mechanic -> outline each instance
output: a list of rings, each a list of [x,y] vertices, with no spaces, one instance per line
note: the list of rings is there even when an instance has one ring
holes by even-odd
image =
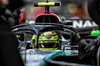
[[[11,27],[19,24],[19,17],[16,11],[16,14],[13,9],[11,11],[10,8],[8,6],[9,3],[8,0],[0,0],[0,14],[4,19],[5,17],[5,20],[9,23]],[[8,10],[8,8],[9,8],[9,9]]]
[[[22,7],[17,5],[18,4],[22,3],[21,2],[21,0],[9,0],[10,1],[8,2],[8,0],[4,0],[0,0],[0,65],[5,66],[24,66],[23,62],[20,56],[18,49],[18,40],[15,38],[16,36],[12,34],[11,29],[12,23],[11,25],[12,21],[10,24],[10,19],[15,21],[13,17],[11,12],[9,12],[8,8],[7,10],[8,3],[10,5],[10,4],[9,3],[14,3],[12,4],[11,5],[15,5],[15,6],[9,6],[10,8],[14,8],[14,10],[17,8]],[[12,2],[14,1],[17,3]],[[13,10],[9,10],[11,11]]]

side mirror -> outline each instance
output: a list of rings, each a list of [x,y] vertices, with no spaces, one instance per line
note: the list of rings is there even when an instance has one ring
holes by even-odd
[[[97,31],[92,31],[91,34],[91,36],[97,37],[100,36],[100,30],[95,30]]]

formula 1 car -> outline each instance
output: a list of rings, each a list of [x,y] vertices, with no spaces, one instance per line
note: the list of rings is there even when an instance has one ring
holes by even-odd
[[[26,33],[33,34],[31,35],[35,34],[36,36],[34,47],[34,49],[25,50],[21,50],[21,52],[20,52],[23,58],[23,59],[26,63],[26,65],[28,65],[32,64],[34,66],[34,65],[38,66],[38,65],[42,66],[40,65],[44,66],[44,62],[41,63],[41,62],[46,55],[53,51],[54,50],[55,50],[54,54],[55,53],[57,52],[58,54],[58,51],[62,52],[60,53],[65,52],[66,57],[68,54],[68,56],[76,54],[77,55],[78,55],[76,47],[77,49],[79,42],[79,38],[77,33],[75,29],[69,26],[66,27],[66,26],[59,24],[36,24],[32,25],[28,24],[23,25],[20,25],[15,27],[13,27],[13,33],[17,35],[24,34],[26,35]],[[56,45],[55,47],[53,43],[52,45],[51,43],[52,46],[49,46],[50,44],[49,42],[47,45],[50,47],[46,47],[44,44],[45,47],[41,47],[42,43],[41,44],[37,41],[39,41],[39,36],[43,33],[48,31],[55,31],[58,36],[59,36],[59,41],[58,39],[59,43],[58,44],[54,44]],[[25,38],[25,41],[19,41],[21,45],[24,44],[25,46],[26,48],[28,43],[29,45],[29,40],[28,42]],[[72,51],[66,51],[68,47],[73,47],[71,48],[68,50],[72,50]],[[66,39],[69,38],[70,35],[71,40]],[[74,49],[73,50],[71,49],[73,48]],[[61,50],[62,50],[64,51],[59,51]],[[66,46],[67,48],[64,47]],[[64,37],[65,35],[66,37]],[[55,49],[56,48],[58,49]]]
[[[19,36],[21,36],[20,33],[24,34],[24,41],[21,41],[18,39],[20,43],[20,45],[24,45],[24,50],[20,50],[22,51],[20,52],[22,56],[23,60],[23,62],[24,60],[26,65],[39,66],[37,65],[44,66],[54,65],[61,66],[90,66],[94,65],[93,66],[98,64],[99,62],[99,50],[96,50],[99,49],[100,48],[97,48],[98,47],[94,45],[93,47],[97,49],[93,49],[94,51],[92,52],[93,55],[90,54],[92,53],[88,53],[83,49],[88,45],[91,44],[95,44],[95,43],[94,39],[92,39],[88,38],[92,41],[87,41],[84,39],[80,40],[79,34],[77,33],[76,29],[75,29],[70,26],[62,24],[58,24],[56,23],[59,23],[59,20],[56,15],[52,14],[49,13],[49,6],[54,6],[54,4],[56,5],[60,3],[52,3],[47,1],[46,3],[44,2],[40,3],[36,3],[35,6],[46,6],[46,10],[45,13],[38,16],[37,17],[35,21],[35,24],[31,25],[32,24],[26,24],[13,27],[13,33],[17,35],[18,35],[19,38],[20,38]],[[49,33],[53,31],[55,32],[57,36],[58,36],[56,41],[58,41],[58,42],[53,44],[48,42],[39,43],[41,38],[39,37],[43,34],[45,34],[45,32],[48,32],[49,30]],[[34,43],[31,43],[31,38],[30,41],[27,41],[26,38],[26,33],[28,33],[32,34],[32,35],[35,40]],[[33,49],[26,50],[28,44],[31,44],[33,48]],[[48,44],[51,47],[47,47]],[[70,35],[70,40],[67,39],[69,39],[68,35],[69,37]],[[78,48],[78,52],[76,51]],[[35,39],[34,36],[33,35],[35,35]],[[47,38],[44,36],[42,38],[44,37]],[[54,24],[55,22],[56,24]],[[70,46],[70,50],[69,48]],[[79,42],[80,41],[80,44]],[[56,51],[53,51],[54,50]]]
[[[85,38],[84,40],[82,39],[79,43],[79,39],[80,40],[76,30],[70,26],[65,27],[67,26],[66,25],[58,24],[41,24],[37,23],[39,24],[31,24],[33,25],[29,24],[21,25],[13,27],[13,33],[17,35],[23,34],[25,35],[25,41],[19,41],[22,46],[22,43],[25,47],[25,50],[21,50],[20,52],[24,62],[25,62],[26,66],[32,65],[32,66],[36,65],[37,66],[49,66],[53,65],[62,66],[95,66],[97,65],[97,61],[99,62],[99,60],[98,61],[97,59],[99,59],[99,52],[99,50],[94,50],[92,54],[93,54],[93,55],[93,56],[88,53],[84,50],[85,46],[91,44],[92,44],[91,42],[86,42]],[[49,31],[55,31],[59,38],[59,42],[54,48],[54,45],[50,46],[49,48],[47,47],[41,47],[42,43],[41,44],[37,41],[39,41],[39,36],[45,32],[49,32],[47,31],[51,32]],[[32,35],[35,34],[36,36],[35,42],[34,45],[34,49],[28,49],[26,48],[29,43],[31,44],[32,43],[27,40],[26,41],[27,36],[26,35],[27,33]],[[71,40],[66,39],[69,35],[71,38]],[[94,39],[91,39],[93,43],[94,45]],[[98,57],[98,58],[94,60],[94,56],[95,54],[95,58],[97,57]],[[95,46],[95,48],[99,49],[99,48]],[[91,35],[93,36],[93,32]],[[50,44],[49,42],[48,46]],[[70,48],[70,49],[68,48],[69,46]],[[53,49],[56,48],[58,49]],[[66,38],[65,36],[66,34]],[[31,42],[31,39],[30,40]],[[76,49],[77,48],[79,49]]]

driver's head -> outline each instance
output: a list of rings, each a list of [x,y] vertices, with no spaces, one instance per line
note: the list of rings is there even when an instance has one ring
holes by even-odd
[[[46,42],[40,43],[40,47],[43,48],[56,48],[57,47],[57,43],[56,42],[54,42],[58,40],[54,40],[54,38],[56,35],[54,37],[53,32],[45,32],[44,34],[45,40],[44,41]]]
[[[39,48],[58,48],[58,43],[59,43],[58,39],[59,39],[57,34],[55,32],[49,31],[50,32],[46,32],[40,35],[39,38],[39,43],[38,41],[39,45]],[[32,39],[32,43],[31,43],[34,47],[35,39],[36,39],[36,35],[33,35]]]
[[[45,38],[50,39],[52,36],[52,32],[45,32],[44,35]]]

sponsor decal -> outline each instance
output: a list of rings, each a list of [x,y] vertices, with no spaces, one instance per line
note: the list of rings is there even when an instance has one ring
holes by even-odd
[[[37,54],[32,55],[28,54],[29,55],[26,55],[27,60],[28,59],[32,58],[33,60],[36,59],[40,59],[45,57],[45,55]],[[21,55],[22,59],[25,59],[25,55]]]
[[[72,21],[72,24],[71,25],[75,28],[80,28],[93,27],[98,27],[98,26],[94,21],[87,19],[74,19],[76,20],[72,19],[68,21]]]

